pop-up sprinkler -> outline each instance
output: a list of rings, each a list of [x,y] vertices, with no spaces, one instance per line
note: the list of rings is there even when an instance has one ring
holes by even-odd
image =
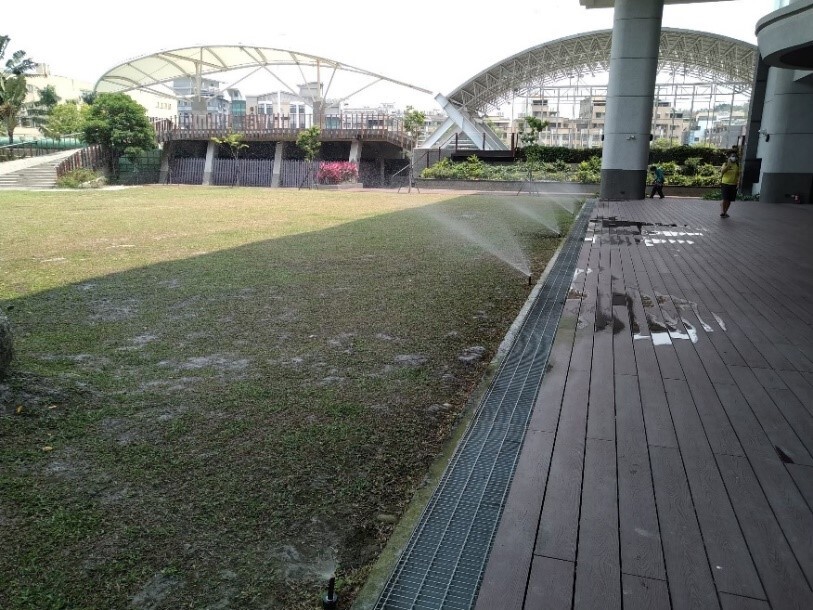
[[[331,577],[329,580],[327,594],[323,598],[322,602],[324,610],[338,610],[338,597],[335,593],[335,577]]]
[[[529,287],[532,286],[533,275],[531,274],[529,274],[528,277],[528,285]]]

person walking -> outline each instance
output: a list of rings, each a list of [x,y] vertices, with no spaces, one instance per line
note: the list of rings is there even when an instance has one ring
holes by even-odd
[[[663,186],[665,181],[665,177],[663,172],[661,168],[655,165],[651,165],[650,168],[654,175],[654,179],[651,191],[650,198],[654,198],[656,192],[662,200],[664,197],[663,190]]]
[[[736,150],[732,150],[723,164],[721,168],[721,218],[729,218],[728,211],[732,202],[736,200],[738,180],[739,180],[740,167]]]

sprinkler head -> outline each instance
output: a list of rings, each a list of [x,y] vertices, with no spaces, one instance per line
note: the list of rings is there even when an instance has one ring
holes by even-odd
[[[335,586],[335,577],[331,577],[329,581],[327,594],[323,597],[322,602],[323,610],[338,610],[338,596],[336,595],[334,590]]]
[[[528,285],[529,287],[532,286],[532,282],[533,278],[532,274],[529,274],[528,277]]]

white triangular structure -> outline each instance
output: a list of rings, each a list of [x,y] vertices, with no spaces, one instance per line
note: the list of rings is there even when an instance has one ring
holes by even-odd
[[[455,127],[465,134],[478,150],[508,150],[507,146],[485,122],[478,118],[471,115],[464,109],[458,107],[441,94],[436,94],[435,99],[448,116],[442,125],[422,144],[420,148],[434,148],[449,129]]]

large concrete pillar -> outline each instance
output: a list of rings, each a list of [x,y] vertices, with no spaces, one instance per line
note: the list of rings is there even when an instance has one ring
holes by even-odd
[[[164,142],[161,154],[161,160],[159,174],[159,184],[170,184],[170,165],[172,161],[174,151],[173,142]]]
[[[356,139],[351,142],[351,146],[349,156],[349,162],[359,163],[361,158],[362,148],[363,144],[361,140]]]
[[[740,187],[743,193],[752,194],[759,186],[754,184],[759,182],[761,160],[759,158],[759,141],[762,128],[763,114],[769,68],[762,59],[758,57],[753,84],[749,113],[749,121],[743,157],[743,168]]]
[[[616,0],[615,5],[602,161],[600,197],[604,199],[641,199],[645,197],[647,165],[650,143],[651,125],[664,0]]]
[[[213,164],[216,156],[217,146],[215,142],[210,140],[208,143],[205,160],[202,185],[208,186],[212,185]]]
[[[796,80],[800,74],[798,71],[771,67],[768,74],[767,89],[763,112],[761,136],[759,140],[758,155],[762,160],[759,188],[760,202],[793,202],[795,195],[799,195],[802,202],[809,203],[813,190],[813,110],[813,83]]]

